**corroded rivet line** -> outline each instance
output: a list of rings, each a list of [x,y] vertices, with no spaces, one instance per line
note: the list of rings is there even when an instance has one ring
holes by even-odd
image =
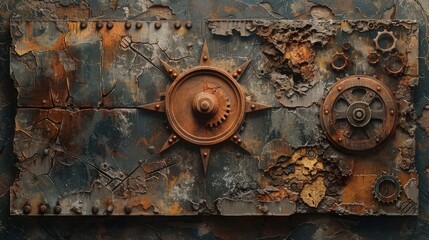
[[[160,29],[162,27],[162,23],[160,22],[156,22],[155,25],[154,25],[156,29]]]

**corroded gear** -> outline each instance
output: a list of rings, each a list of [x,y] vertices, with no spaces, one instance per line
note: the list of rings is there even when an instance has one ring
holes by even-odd
[[[401,190],[402,192],[401,187],[400,180],[395,176],[394,175],[383,174],[379,176],[378,176],[373,185],[373,194],[375,199],[379,202],[385,203],[387,204],[392,203],[399,199],[400,198]]]
[[[380,54],[374,51],[372,52],[371,52],[367,55],[367,59],[369,63],[373,65],[377,64],[380,60]]]
[[[204,146],[217,144],[231,137],[239,128],[244,118],[245,110],[245,101],[244,94],[236,80],[228,73],[220,69],[209,66],[198,66],[190,69],[180,74],[167,91],[165,101],[165,106],[167,118],[174,132],[187,141],[195,144]],[[206,126],[216,127],[216,131],[208,130]]]
[[[386,85],[376,79],[369,76],[349,76],[336,83],[328,93],[322,106],[320,115],[321,125],[328,139],[338,147],[350,151],[363,151],[372,149],[378,146],[386,140],[394,131],[397,120],[397,112],[395,99]]]
[[[341,71],[345,69],[348,65],[349,63],[349,59],[346,55],[346,54],[342,52],[338,52],[333,55],[333,56],[330,64],[333,69],[337,71]]]
[[[388,31],[385,29],[382,31],[377,33],[377,35],[375,39],[374,37],[374,41],[376,48],[377,49],[384,53],[386,52],[390,52],[396,48],[397,40],[398,39],[394,36],[392,31]]]
[[[385,64],[384,66],[387,73],[391,75],[396,76],[402,73],[405,68],[405,61],[403,56],[397,53],[393,53],[395,54],[390,54],[388,58],[385,60]]]

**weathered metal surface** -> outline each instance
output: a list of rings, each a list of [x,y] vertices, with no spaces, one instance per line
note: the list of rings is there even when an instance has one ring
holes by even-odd
[[[93,239],[98,238],[157,239],[317,239],[425,239],[429,237],[428,210],[428,160],[427,133],[427,112],[426,108],[428,89],[425,79],[427,75],[427,25],[429,2],[425,0],[419,1],[395,1],[385,0],[363,1],[231,1],[216,0],[186,1],[152,1],[130,0],[123,1],[87,0],[71,0],[33,1],[5,0],[0,5],[1,19],[0,32],[1,66],[0,71],[1,135],[0,188],[1,192],[0,199],[1,215],[0,236],[5,239]],[[419,192],[410,191],[410,198],[419,198],[419,217],[375,217],[362,217],[322,215],[296,215],[285,218],[254,218],[250,217],[218,218],[214,217],[148,218],[89,218],[85,217],[65,218],[50,217],[41,219],[13,217],[9,217],[9,188],[15,177],[16,169],[14,165],[17,161],[12,152],[12,146],[15,112],[15,89],[9,75],[9,60],[8,55],[10,43],[9,20],[11,16],[38,20],[77,19],[95,18],[95,20],[114,19],[153,20],[170,19],[175,21],[181,18],[183,26],[189,20],[193,20],[193,27],[199,27],[200,20],[208,18],[262,18],[269,19],[284,18],[301,20],[306,19],[417,19],[420,32],[419,51],[419,77],[410,82],[410,86],[420,81],[420,85],[413,90],[418,125],[414,126],[416,139],[416,152],[409,152],[406,147],[415,143],[408,141],[401,145],[403,158],[414,158],[419,178]],[[416,207],[411,200],[395,203],[404,211],[416,212]],[[291,120],[303,121],[295,115],[289,115],[285,118],[292,125],[299,126]],[[417,182],[411,179],[407,184],[402,183],[404,191]],[[297,113],[315,112],[319,109],[309,110],[297,108]],[[223,45],[237,37],[227,37],[219,49],[223,49]],[[194,206],[201,206],[202,212],[206,204],[202,200]],[[314,125],[318,124],[318,120],[309,119]],[[190,66],[194,66],[198,61],[191,61]],[[218,47],[211,44],[211,49]]]
[[[209,20],[200,24],[201,28],[179,22],[115,21],[43,21],[15,20],[10,24],[13,35],[11,53],[11,72],[18,90],[18,107],[13,148],[19,160],[20,175],[11,189],[11,213],[19,215],[196,215],[200,214],[241,215],[287,215],[312,212],[365,215],[416,215],[417,211],[403,210],[395,204],[411,200],[417,210],[418,199],[400,193],[407,183],[410,192],[417,192],[417,177],[414,161],[414,122],[412,95],[409,81],[418,76],[417,50],[418,30],[413,21],[327,21]],[[235,35],[234,30],[241,36],[220,47],[224,43],[215,36]],[[367,56],[375,51],[380,57],[379,63],[367,61]],[[398,182],[383,181],[386,173]]]

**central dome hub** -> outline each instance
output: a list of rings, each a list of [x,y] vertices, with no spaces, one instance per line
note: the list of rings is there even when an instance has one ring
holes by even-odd
[[[192,107],[195,113],[199,114],[199,115],[204,117],[209,118],[213,116],[217,113],[218,109],[218,102],[217,97],[213,94],[205,92],[201,92],[197,94],[196,94],[194,98],[192,103]]]
[[[353,116],[356,121],[361,121],[365,119],[365,110],[361,108],[358,108],[353,111]]]

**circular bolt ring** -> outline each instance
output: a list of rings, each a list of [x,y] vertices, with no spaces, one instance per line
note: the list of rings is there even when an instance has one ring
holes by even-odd
[[[396,112],[396,100],[386,85],[372,77],[366,76],[348,76],[334,84],[326,96],[321,109],[320,116],[321,126],[326,136],[334,145],[347,151],[364,151],[372,149],[380,145],[393,133],[396,126],[397,118],[396,114],[391,114],[390,111]],[[370,103],[376,100],[382,103],[382,109],[372,109]],[[365,91],[365,96],[361,99],[354,95],[354,90]],[[362,131],[367,138],[363,139],[354,137],[355,131]],[[341,101],[348,105],[347,109],[337,110],[337,104]],[[368,119],[382,122],[381,127],[377,127],[372,123],[367,123]],[[365,110],[360,112],[359,108]],[[377,87],[381,88],[378,92]]]
[[[370,52],[367,57],[367,59],[369,63],[374,65],[378,63],[380,60],[380,54],[379,54],[376,52]]]
[[[188,70],[180,74],[168,89],[165,98],[165,108],[168,121],[171,127],[180,138],[196,145],[205,146],[213,145],[224,141],[232,136],[239,128],[244,118],[245,110],[245,98],[240,86],[234,78],[226,71],[210,66],[200,66]],[[201,121],[195,117],[189,120],[188,113],[184,114],[184,111],[192,113],[195,112],[194,107],[182,103],[180,104],[177,102],[184,99],[183,95],[188,83],[192,84],[196,82],[202,82],[196,79],[207,78],[220,87],[222,91],[227,90],[228,94],[227,97],[234,102],[234,114],[232,118],[228,117],[229,121],[228,124],[219,125],[217,131],[210,135],[201,132],[193,129],[197,128],[196,124]],[[187,90],[191,105],[196,95],[192,96]],[[207,125],[202,125],[205,129]],[[218,106],[220,111],[221,105]],[[230,107],[227,103],[226,107]],[[220,101],[219,97],[217,100]]]
[[[373,190],[374,197],[380,202],[387,203],[392,203],[398,199],[399,199],[401,191],[401,185],[399,180],[394,176],[390,175],[385,175],[385,174],[380,176],[374,181]],[[388,187],[393,188],[393,192],[384,192],[386,187]]]
[[[403,57],[398,54],[393,54],[388,57],[385,62],[385,68],[388,74],[396,76],[397,75],[403,72],[405,66]]]
[[[376,48],[377,49],[384,53],[386,52],[390,52],[394,49],[396,48],[397,39],[393,34],[393,32],[389,31],[388,31],[385,29],[384,31],[378,32],[376,38],[374,38],[374,41]],[[388,46],[382,46],[382,41],[387,41],[391,44]]]
[[[349,58],[343,53],[335,53],[333,57],[332,56],[331,66],[334,70],[339,71],[340,71],[344,70],[347,66],[349,62]]]

